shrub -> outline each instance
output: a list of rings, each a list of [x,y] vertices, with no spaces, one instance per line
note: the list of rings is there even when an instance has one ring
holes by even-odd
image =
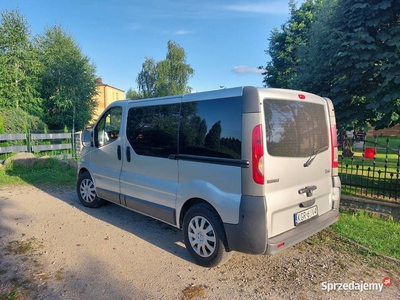
[[[11,109],[7,109],[3,108],[1,112],[2,117],[0,118],[0,133],[2,133],[2,126],[4,130],[3,134],[4,133],[26,133],[29,129],[37,131],[43,131],[45,127],[47,127],[45,123],[41,121],[38,117],[31,115],[21,109],[15,108]],[[1,125],[2,121],[4,123]]]

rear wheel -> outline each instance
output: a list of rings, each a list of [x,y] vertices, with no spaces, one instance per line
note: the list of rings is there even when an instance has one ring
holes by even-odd
[[[227,252],[225,246],[226,242],[226,238],[222,223],[216,211],[206,204],[204,203],[193,205],[186,213],[183,220],[183,229],[185,245],[189,253],[197,264],[206,267],[213,267],[222,264],[228,260],[230,256],[230,252]]]
[[[95,190],[95,186],[93,181],[92,178],[88,172],[86,172],[82,174],[79,177],[77,184],[77,193],[80,201],[84,206],[92,208],[96,208],[101,206],[105,204],[105,200],[98,197]]]

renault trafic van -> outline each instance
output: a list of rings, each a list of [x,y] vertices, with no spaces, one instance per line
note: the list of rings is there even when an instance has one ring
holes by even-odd
[[[195,262],[201,266],[212,267],[225,262],[233,250],[250,254],[274,254],[291,246],[322,230],[338,220],[341,183],[338,174],[338,154],[335,115],[332,101],[303,91],[248,87],[240,87],[185,95],[139,100],[124,100],[114,102],[102,113],[90,134],[86,131],[83,143],[85,144],[78,167],[77,193],[83,205],[92,208],[101,206],[106,200],[182,229],[185,246]]]

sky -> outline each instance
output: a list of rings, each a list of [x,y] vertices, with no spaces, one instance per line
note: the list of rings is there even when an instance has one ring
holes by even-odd
[[[103,83],[126,91],[130,88],[137,90],[136,78],[146,57],[159,61],[165,59],[168,41],[172,40],[185,50],[187,62],[196,71],[187,84],[195,91],[204,91],[248,85],[263,86],[263,78],[258,67],[265,66],[270,57],[265,52],[268,48],[270,34],[274,27],[280,28],[289,18],[288,0],[258,0],[254,1],[234,0],[148,0],[142,1],[134,0],[0,0],[0,11],[18,9],[20,14],[24,16],[30,27],[33,36],[43,34],[45,28],[60,24],[66,33],[71,35],[84,54],[96,66],[97,76],[102,78]]]

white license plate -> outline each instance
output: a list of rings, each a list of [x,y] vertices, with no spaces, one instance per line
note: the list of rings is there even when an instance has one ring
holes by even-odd
[[[294,224],[295,226],[302,222],[303,222],[317,215],[318,215],[318,213],[317,206],[314,206],[310,208],[301,212],[294,214]]]

